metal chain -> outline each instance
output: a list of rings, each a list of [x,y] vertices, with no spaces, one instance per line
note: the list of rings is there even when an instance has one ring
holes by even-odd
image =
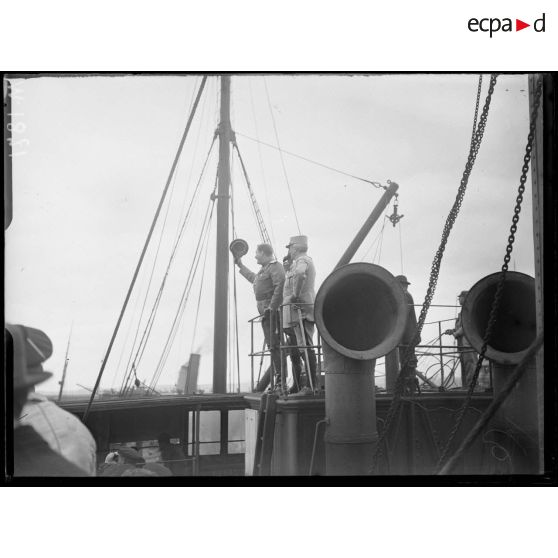
[[[434,258],[431,268],[429,284],[418,322],[415,335],[411,343],[407,347],[402,360],[399,373],[394,386],[394,395],[386,416],[384,426],[379,436],[376,450],[372,459],[372,473],[376,470],[382,451],[383,442],[388,432],[392,422],[399,409],[405,381],[402,372],[406,367],[412,356],[414,348],[418,343],[435,290],[443,256],[450,233],[460,209],[471,173],[483,138],[492,97],[497,79],[497,74],[492,74],[487,95],[479,122],[474,132],[474,138],[470,146],[470,150],[456,198],[445,223],[440,244]]]
[[[474,142],[475,137],[475,133],[477,126],[477,122],[478,112],[482,87],[483,76],[480,73],[479,78],[477,93],[475,110],[473,124],[471,139],[471,146]]]
[[[531,116],[530,126],[517,196],[512,219],[512,223],[505,252],[504,261],[501,269],[501,273],[492,305],[487,326],[485,332],[481,349],[473,376],[469,386],[466,399],[458,414],[456,422],[450,433],[449,438],[439,459],[438,469],[444,464],[451,445],[462,423],[465,413],[469,407],[482,365],[491,335],[494,329],[497,314],[500,304],[506,275],[511,257],[522,202],[536,129],[536,119],[542,92],[542,78],[539,78],[536,88],[534,101]]]

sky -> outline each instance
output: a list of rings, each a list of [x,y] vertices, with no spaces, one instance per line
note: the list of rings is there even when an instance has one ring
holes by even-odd
[[[17,115],[14,119],[23,151],[13,159],[13,220],[5,235],[5,321],[42,328],[53,340],[54,352],[44,367],[55,375],[42,385],[43,391],[57,391],[71,330],[66,391],[94,385],[150,225],[165,184],[200,81],[200,76],[156,76],[38,78],[18,80]],[[317,268],[317,287],[324,280],[384,192],[367,183],[285,154],[248,138],[253,138],[353,175],[386,184],[388,180],[399,183],[399,213],[405,215],[396,228],[380,219],[352,261],[369,261],[408,277],[415,304],[424,301],[431,264],[464,170],[470,144],[478,80],[477,74],[295,75],[233,75],[232,80],[231,121],[259,205],[279,259],[290,236],[299,233],[289,193],[290,189],[301,231],[309,237],[309,252]],[[139,378],[149,384],[156,371],[189,274],[216,175],[217,144],[211,152],[204,174],[201,170],[219,120],[219,77],[211,76],[207,83],[137,282],[101,382],[101,389],[120,388],[135,336],[142,335],[182,221],[199,179],[199,188],[167,278],[149,340],[136,371]],[[483,140],[460,212],[446,248],[433,304],[456,305],[458,293],[501,268],[515,202],[528,130],[528,76],[511,74],[498,77]],[[202,354],[199,384],[212,383],[213,299],[215,264],[214,217],[174,342],[160,372],[159,385],[172,385],[192,349]],[[230,375],[245,385],[250,382],[250,319],[257,314],[251,286],[236,273],[239,362],[231,351]],[[243,262],[256,271],[253,252],[260,239],[237,158],[231,162],[235,236],[246,240],[251,248]],[[510,268],[533,276],[531,184],[529,177]],[[455,318],[455,308],[431,309],[426,322]],[[486,97],[489,75],[484,76],[480,108]],[[434,324],[423,335],[423,341],[435,337]],[[234,306],[234,278],[230,276],[231,310]],[[261,348],[261,331],[256,331],[256,348]]]

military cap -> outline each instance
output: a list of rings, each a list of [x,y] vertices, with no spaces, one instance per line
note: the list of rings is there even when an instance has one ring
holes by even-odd
[[[300,235],[296,236],[292,236],[289,241],[289,244],[285,246],[288,248],[292,245],[296,244],[297,245],[301,245],[307,248],[308,246],[308,237],[304,235]]]

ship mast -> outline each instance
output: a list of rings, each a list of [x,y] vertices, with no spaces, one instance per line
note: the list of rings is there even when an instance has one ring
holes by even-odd
[[[215,298],[214,333],[213,374],[213,393],[226,393],[227,353],[228,299],[229,245],[229,237],[228,233],[229,225],[230,153],[231,126],[230,119],[230,76],[224,74],[221,78],[221,92],[220,121],[218,129],[219,137],[219,151],[217,207],[216,260]]]

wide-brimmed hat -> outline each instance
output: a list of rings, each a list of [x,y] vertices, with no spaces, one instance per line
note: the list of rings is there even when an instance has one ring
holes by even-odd
[[[48,359],[53,354],[53,346],[51,340],[43,331],[23,325],[18,325],[6,324],[5,330],[6,344],[11,339],[13,350],[13,389],[29,388],[50,378],[52,374],[43,370],[42,363]]]
[[[408,285],[410,285],[410,283],[405,275],[399,275],[394,278],[399,282]]]
[[[289,241],[289,244],[286,245],[287,248],[294,244],[303,246],[307,248],[308,246],[308,237],[304,235],[300,235],[296,236],[292,236]]]

